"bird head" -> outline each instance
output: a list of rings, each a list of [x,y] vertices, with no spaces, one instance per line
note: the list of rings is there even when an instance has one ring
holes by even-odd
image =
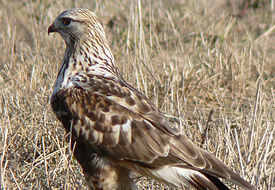
[[[94,75],[110,76],[114,73],[117,73],[117,69],[113,55],[108,45],[103,28],[97,18],[95,14],[87,9],[79,8],[75,8],[64,11],[60,14],[48,28],[48,34],[55,32],[59,33],[64,40],[67,47],[65,51],[64,60],[68,60],[72,56],[78,59],[77,64],[81,64],[81,68],[89,68],[93,67]]]
[[[95,14],[87,9],[79,8],[75,8],[64,11],[60,14],[49,27],[48,30],[48,35],[51,33],[56,32],[60,34],[68,46],[69,45],[76,42],[80,41],[86,36],[87,38],[87,36],[91,37],[98,36],[105,39],[105,34],[103,28],[99,22]]]

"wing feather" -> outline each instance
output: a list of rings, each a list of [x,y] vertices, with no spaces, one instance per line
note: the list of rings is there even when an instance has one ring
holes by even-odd
[[[114,102],[124,108],[138,115],[145,120],[151,123],[154,127],[163,132],[172,135],[177,135],[180,133],[178,129],[170,123],[162,113],[143,95],[133,87],[125,82],[121,81],[116,81],[113,79],[107,79],[103,77],[97,76],[92,76],[86,81],[81,81],[81,78],[74,79],[73,83],[77,86],[79,86],[89,93],[93,93],[106,98],[105,101],[109,101]]]
[[[79,118],[81,125],[73,126],[81,129],[81,134],[86,139],[88,143],[99,146],[102,151],[102,154],[112,155],[118,159],[127,159],[142,162],[150,163],[159,157],[167,156],[169,151],[169,135],[163,132],[161,134],[150,121],[145,122],[143,117],[136,113],[122,106],[111,100],[97,94],[88,92],[80,88],[74,88],[69,91],[66,100],[72,113],[76,114],[76,118]],[[70,107],[69,103],[78,105]],[[96,106],[96,109],[91,108]]]
[[[132,166],[137,171],[143,174],[159,179],[157,170],[152,170],[152,168],[162,168],[168,166],[174,168],[178,168],[170,170],[176,172],[189,170],[198,175],[183,177],[193,185],[205,185],[212,188],[212,182],[217,183],[215,178],[201,177],[205,175],[221,177],[245,187],[251,187],[246,181],[225,166],[224,164],[211,154],[197,147],[183,134],[179,135],[179,131],[174,127],[170,123],[163,114],[142,95],[130,86],[125,86],[126,84],[119,82],[115,82],[114,79],[100,79],[100,77],[95,76],[84,83],[78,80],[73,83],[77,86],[68,92],[66,101],[75,118],[79,118],[79,120],[84,120],[81,125],[82,131],[88,143],[98,146],[99,153],[122,161],[133,162]],[[183,170],[179,168],[188,168]]]

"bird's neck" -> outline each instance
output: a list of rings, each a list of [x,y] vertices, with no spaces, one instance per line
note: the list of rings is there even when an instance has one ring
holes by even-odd
[[[108,78],[113,78],[117,76],[117,67],[112,53],[109,47],[106,43],[99,45],[93,45],[99,42],[90,41],[90,43],[87,43],[87,40],[83,40],[83,41],[76,44],[68,44],[67,46],[65,55],[63,60],[63,64],[67,64],[67,68],[71,73],[73,75],[77,74],[86,75],[95,75],[102,76]]]
[[[90,77],[95,75],[111,79],[116,79],[120,76],[118,72],[116,67],[114,58],[110,49],[108,45],[104,46],[101,46],[94,48],[91,43],[86,43],[85,41],[82,43],[72,43],[67,45],[65,53],[55,86],[54,95],[58,90],[63,89],[69,88],[74,85],[75,78],[85,81]]]

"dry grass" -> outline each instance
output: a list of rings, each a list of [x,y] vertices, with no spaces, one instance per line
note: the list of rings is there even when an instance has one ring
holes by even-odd
[[[171,121],[181,125],[183,131],[197,144],[212,152],[242,176],[256,185],[258,189],[272,189],[275,185],[275,161],[274,124],[275,48],[274,1],[265,0],[248,8],[242,18],[240,15],[244,6],[238,0],[186,1],[177,0],[173,1],[102,1],[93,2],[85,1],[76,2],[76,6],[88,8],[95,11],[105,26],[106,33],[118,65],[126,80],[142,91],[162,110],[171,116]],[[0,189],[86,189],[85,183],[78,165],[71,155],[67,143],[64,139],[64,130],[53,114],[49,105],[49,100],[64,51],[64,43],[58,35],[48,37],[46,31],[53,19],[62,11],[73,6],[73,1],[38,1],[22,0],[13,2],[2,0],[0,4],[0,126]],[[142,178],[139,182],[141,189],[168,189],[153,181]]]

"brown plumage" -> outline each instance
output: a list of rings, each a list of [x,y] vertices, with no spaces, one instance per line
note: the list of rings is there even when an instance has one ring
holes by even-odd
[[[211,154],[195,146],[185,135],[180,133],[168,120],[147,98],[134,88],[125,82],[119,74],[112,54],[106,40],[104,31],[95,14],[86,9],[70,9],[60,14],[49,28],[48,33],[57,32],[62,36],[66,44],[65,55],[57,79],[51,101],[52,108],[57,117],[62,123],[67,132],[71,134],[73,151],[76,158],[82,167],[87,181],[91,189],[102,189],[106,190],[113,189],[138,189],[129,176],[129,171],[131,170],[178,188],[183,188],[187,186],[192,186],[197,189],[228,189],[218,178],[223,178],[236,184],[246,189],[253,189],[253,187]]]

